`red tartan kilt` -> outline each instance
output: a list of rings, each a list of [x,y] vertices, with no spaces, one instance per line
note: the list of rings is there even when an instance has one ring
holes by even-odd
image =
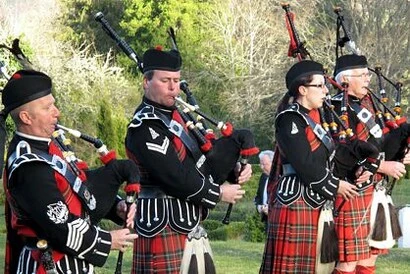
[[[339,241],[339,260],[342,262],[350,262],[357,261],[369,258],[371,255],[371,251],[368,242],[368,236],[370,232],[370,209],[372,201],[374,187],[369,187],[363,191],[359,192],[359,196],[345,202],[339,213],[338,217],[335,220],[336,230]],[[343,200],[342,196],[337,196],[335,203],[335,208],[339,208],[339,207]]]
[[[134,246],[134,252],[132,269],[131,274],[139,274],[141,273],[148,274],[154,273],[159,274],[179,274],[183,254],[187,235],[178,233],[172,230],[167,226],[162,232],[151,238],[147,238],[140,235],[135,241]]]
[[[303,199],[300,198],[289,206],[282,205],[277,201],[272,204],[269,211],[268,222],[268,236],[266,244],[260,273],[315,273],[316,247],[318,224],[320,209],[313,209],[306,205]]]

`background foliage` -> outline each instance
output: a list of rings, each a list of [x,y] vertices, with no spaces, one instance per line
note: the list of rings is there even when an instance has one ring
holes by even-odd
[[[99,10],[123,39],[129,43],[139,56],[148,48],[160,44],[169,49],[171,45],[167,33],[168,27],[173,27],[176,32],[178,47],[183,57],[183,78],[187,80],[203,110],[222,120],[230,119],[236,127],[246,127],[252,129],[256,137],[257,144],[261,149],[271,148],[274,140],[273,125],[276,104],[285,91],[284,74],[295,60],[287,56],[289,40],[280,1],[223,0],[83,0],[24,0],[20,1],[0,0],[0,42],[9,46],[13,38],[19,38],[24,51],[36,67],[52,76],[59,108],[62,112],[61,123],[93,135],[105,138],[111,148],[118,149],[120,156],[124,156],[123,141],[126,125],[142,96],[140,75],[136,65],[122,53],[93,18]],[[336,16],[332,9],[336,6],[342,7],[345,22],[358,48],[367,55],[371,66],[381,65],[383,74],[395,81],[401,80],[404,84],[402,107],[408,115],[410,39],[410,2],[406,0],[388,1],[364,0],[306,0],[302,1],[290,1],[291,9],[296,15],[295,24],[313,58],[323,63],[332,71],[335,57],[335,26]],[[0,59],[6,63],[10,74],[20,67],[4,49],[0,54]],[[78,152],[84,158],[96,157],[88,145],[74,140]],[[387,85],[385,90],[393,96],[393,89]],[[0,88],[6,80],[0,79]],[[114,125],[108,127],[105,123]]]

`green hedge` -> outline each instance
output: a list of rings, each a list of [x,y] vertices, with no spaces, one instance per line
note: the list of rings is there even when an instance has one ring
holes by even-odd
[[[237,240],[238,239],[242,239],[244,234],[245,228],[245,222],[231,222],[230,224],[221,226],[216,228],[217,229],[207,231],[209,238],[214,241],[216,240],[220,241],[224,241],[233,239]]]

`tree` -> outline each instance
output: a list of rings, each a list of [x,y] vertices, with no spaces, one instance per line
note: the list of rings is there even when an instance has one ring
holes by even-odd
[[[377,65],[381,66],[383,74],[395,82],[400,81],[405,84],[402,96],[402,102],[405,112],[409,113],[409,103],[407,99],[410,94],[410,89],[407,87],[410,82],[408,66],[410,59],[410,31],[407,25],[410,19],[410,2],[406,0],[393,1],[386,1],[364,0],[358,1],[346,0],[344,1],[326,1],[321,5],[318,13],[317,20],[313,21],[313,31],[310,38],[318,47],[316,52],[319,59],[332,68],[335,60],[334,52],[336,41],[335,37],[336,15],[333,10],[337,3],[342,9],[345,25],[352,39],[361,53],[365,55],[368,59],[370,68],[374,68]],[[395,92],[394,88],[385,82],[389,98],[394,98]],[[373,89],[377,91],[376,81],[373,81]],[[394,100],[390,100],[390,106],[392,106]]]
[[[287,51],[289,38],[285,27],[284,14],[278,1],[252,1],[248,0],[242,1],[237,0],[223,1],[212,1],[213,7],[212,12],[203,19],[213,32],[211,38],[207,40],[210,50],[203,53],[209,73],[220,84],[218,88],[219,100],[237,125],[249,127],[253,130],[258,141],[258,145],[262,147],[272,147],[274,117],[278,100],[285,92],[284,74],[293,62],[292,58],[287,57]],[[309,17],[305,15],[298,23],[302,25],[307,22]],[[310,3],[316,1],[306,1],[306,6],[311,7]],[[313,8],[305,8],[308,12]]]

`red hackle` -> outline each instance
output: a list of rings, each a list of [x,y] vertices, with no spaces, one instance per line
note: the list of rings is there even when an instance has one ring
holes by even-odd
[[[200,148],[202,152],[206,153],[207,152],[211,150],[212,148],[212,144],[208,139],[207,142],[202,145],[201,146]]]
[[[400,118],[395,121],[398,126],[399,124],[399,126],[407,122],[407,121],[406,117],[402,117]]]
[[[78,168],[81,170],[88,170],[89,168],[86,162],[84,161],[79,161],[76,163]]]
[[[243,157],[247,157],[255,155],[259,153],[259,148],[257,147],[251,147],[253,148],[241,149],[240,154]]]
[[[106,155],[100,156],[100,159],[102,163],[106,165],[107,164],[112,160],[116,159],[116,152],[114,150],[110,150],[112,151],[109,151]]]
[[[124,187],[124,191],[127,193],[132,193],[130,192],[139,193],[140,191],[140,183],[138,182],[133,182],[131,183],[127,183]]]
[[[215,132],[207,132],[204,137],[208,140],[211,141],[216,139],[216,137],[214,133]]]
[[[221,130],[222,135],[226,137],[228,137],[232,135],[233,131],[233,125],[231,123],[227,122]]]

